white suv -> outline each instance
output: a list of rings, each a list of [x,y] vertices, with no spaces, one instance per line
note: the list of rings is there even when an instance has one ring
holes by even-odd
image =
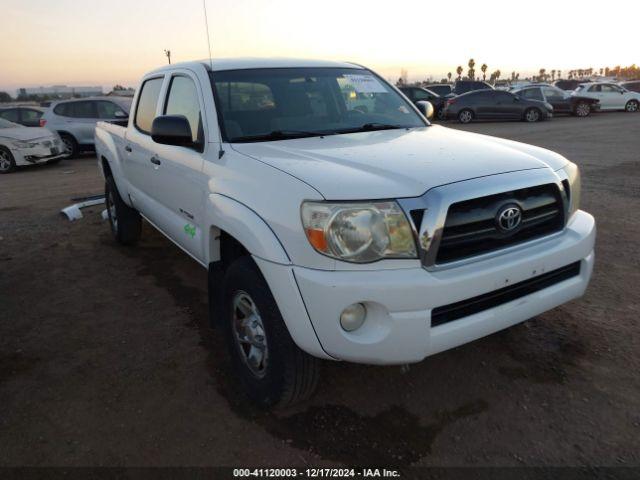
[[[53,102],[40,119],[40,125],[58,133],[61,138],[70,157],[74,157],[82,151],[94,149],[94,134],[96,123],[101,120],[117,120],[126,122],[130,109],[131,99],[120,97],[97,97],[90,98],[67,100]]]

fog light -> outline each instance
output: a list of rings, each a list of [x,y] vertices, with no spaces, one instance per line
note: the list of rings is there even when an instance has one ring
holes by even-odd
[[[360,303],[356,303],[349,306],[342,311],[340,318],[340,323],[342,327],[345,331],[350,332],[354,331],[361,327],[365,320],[366,316],[366,309],[364,305]]]

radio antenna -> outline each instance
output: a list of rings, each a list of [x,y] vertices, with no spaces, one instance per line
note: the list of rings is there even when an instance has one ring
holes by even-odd
[[[213,70],[211,48],[211,43],[210,38],[208,21],[206,5],[206,0],[203,0],[203,5],[205,24],[206,28],[208,49],[211,74],[212,75]],[[221,159],[225,152],[222,146],[223,142],[221,131],[221,127],[218,123],[218,133],[219,145],[218,158]]]
[[[208,21],[206,5],[206,0],[203,0],[203,5],[205,22],[207,37],[208,50],[209,54],[210,66],[211,70],[213,69],[212,64],[211,43],[210,38]]]

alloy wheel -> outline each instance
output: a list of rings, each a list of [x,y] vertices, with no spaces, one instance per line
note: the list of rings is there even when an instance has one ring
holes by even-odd
[[[5,151],[0,150],[0,171],[1,171],[5,172],[10,170],[12,166],[11,160],[8,153]]]
[[[233,298],[232,306],[233,310],[232,315],[232,326],[237,347],[240,352],[243,361],[254,376],[261,379],[265,376],[268,364],[269,353],[264,325],[257,307],[251,297],[245,291],[237,291]]]
[[[584,103],[580,103],[576,108],[576,112],[577,116],[582,117],[588,116],[590,112],[590,108],[588,104]]]
[[[459,121],[460,119],[461,123],[468,123],[472,121],[473,116],[471,112],[467,110],[464,111],[459,114]]]
[[[634,101],[631,101],[627,103],[626,107],[626,111],[629,112],[634,112],[638,111],[639,106],[638,102]]]
[[[526,116],[526,120],[529,122],[536,122],[538,121],[540,116],[538,111],[535,109],[531,109],[527,111]]]

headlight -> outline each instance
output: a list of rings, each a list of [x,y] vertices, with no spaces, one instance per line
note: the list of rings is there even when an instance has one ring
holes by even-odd
[[[19,141],[15,141],[11,143],[17,148],[32,148],[38,145],[38,142]]]
[[[385,258],[418,258],[411,225],[405,215],[396,202],[341,203],[305,202],[301,208],[302,223],[309,242],[320,253],[341,260],[357,263],[373,262]]]
[[[579,209],[581,193],[581,182],[579,169],[577,165],[573,163],[569,163],[563,170],[566,172],[569,185],[569,198],[570,202],[568,218],[571,218],[575,212]]]

